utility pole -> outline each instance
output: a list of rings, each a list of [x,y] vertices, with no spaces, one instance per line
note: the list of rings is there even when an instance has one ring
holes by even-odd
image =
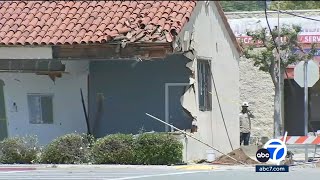
[[[281,85],[282,79],[281,66],[280,49],[280,42],[281,44],[280,35],[280,2],[279,0],[277,5],[278,7],[278,13],[277,11],[278,17],[278,45],[277,43],[278,49],[278,57],[277,55],[278,63],[278,72],[279,70],[278,79],[278,85],[279,91],[278,89],[279,95],[279,108],[280,110],[279,115],[279,119],[276,118],[274,124],[274,132],[275,138],[281,135],[281,131],[282,117],[282,90]]]
[[[308,110],[309,110],[308,107],[308,100],[309,102],[308,95],[308,61],[309,60],[305,61],[304,66],[304,133],[306,137],[308,134],[308,115],[309,117]]]
[[[308,59],[304,64],[304,132],[305,136],[308,136],[308,115],[309,117],[308,110],[308,100],[309,102],[308,95]],[[306,144],[305,149],[305,161],[308,162],[308,147]]]

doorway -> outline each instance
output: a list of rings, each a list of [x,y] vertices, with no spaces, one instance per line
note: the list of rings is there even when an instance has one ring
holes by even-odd
[[[4,97],[4,83],[0,78],[0,140],[2,140],[8,136],[7,127],[6,113]]]

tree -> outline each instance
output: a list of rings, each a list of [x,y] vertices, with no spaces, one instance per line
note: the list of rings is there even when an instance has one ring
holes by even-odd
[[[243,11],[262,11],[264,7],[264,2],[262,1],[220,1],[220,3],[222,7],[225,12]]]
[[[271,4],[271,9],[276,10],[278,9],[278,3],[281,10],[295,10],[312,9],[319,9],[320,7],[320,1],[272,1]]]
[[[253,42],[252,45],[244,46],[241,42],[241,45],[244,51],[244,56],[248,59],[252,59],[254,63],[254,66],[259,67],[259,69],[270,74],[273,83],[275,88],[274,107],[274,120],[275,136],[280,136],[280,118],[281,120],[280,113],[281,108],[280,103],[280,100],[279,79],[283,82],[285,70],[287,66],[296,62],[306,60],[313,58],[316,52],[315,44],[311,44],[311,50],[306,53],[298,42],[298,35],[301,30],[300,26],[293,25],[291,26],[284,26],[280,28],[280,38],[278,40],[278,31],[277,27],[273,28],[271,32],[266,28],[261,29],[253,32],[247,32],[247,35],[252,37]],[[278,61],[277,54],[278,50],[280,52],[281,64],[280,69],[278,66]],[[294,53],[296,49],[300,49],[300,53]],[[280,46],[277,51],[277,46],[278,42]],[[281,74],[280,78],[279,78],[279,69]],[[283,39],[281,42],[280,39]]]

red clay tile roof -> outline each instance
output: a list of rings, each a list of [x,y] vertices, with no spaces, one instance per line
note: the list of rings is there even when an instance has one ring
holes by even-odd
[[[131,42],[141,41],[142,42],[171,42],[174,37],[173,35],[180,32],[184,24],[188,21],[195,6],[196,2],[192,1],[0,1],[0,44],[11,45],[40,45],[72,44],[103,43],[115,39],[120,39],[124,36]]]

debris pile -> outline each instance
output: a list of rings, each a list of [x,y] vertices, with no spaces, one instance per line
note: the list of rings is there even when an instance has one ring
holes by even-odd
[[[241,148],[239,148],[227,154],[230,156],[234,158],[240,162],[237,162],[229,157],[225,155],[220,156],[219,158],[212,163],[214,164],[242,164],[240,163],[241,161],[242,163],[249,164],[259,164],[259,162],[255,161],[245,154]]]

